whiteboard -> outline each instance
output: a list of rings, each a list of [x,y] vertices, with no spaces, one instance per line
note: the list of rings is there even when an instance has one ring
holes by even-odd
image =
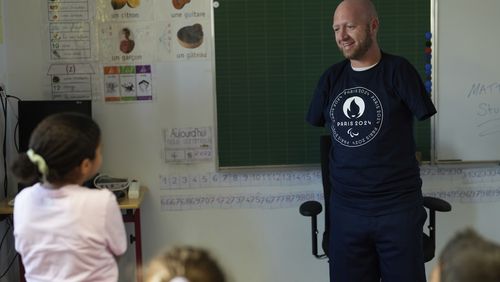
[[[500,26],[500,0],[481,0],[477,1],[463,0],[433,0],[433,25],[434,29],[433,40],[433,70],[432,74],[434,99],[438,112],[434,120],[435,132],[434,137],[435,161],[441,161],[453,160],[460,161],[493,161],[500,160],[500,36],[498,30]]]

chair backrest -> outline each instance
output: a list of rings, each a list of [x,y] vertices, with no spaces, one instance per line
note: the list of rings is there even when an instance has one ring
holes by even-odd
[[[320,138],[320,144],[321,164],[322,180],[324,196],[325,224],[324,223],[325,228],[322,240],[322,248],[327,257],[328,255],[329,227],[330,207],[329,200],[330,202],[331,192],[330,165],[329,165],[332,147],[332,140],[330,135],[322,135]],[[429,221],[429,227],[428,225],[429,234],[423,233],[423,238],[424,258],[425,262],[429,261],[434,257],[435,249],[435,231],[436,227],[435,222],[435,211],[446,212],[451,211],[451,206],[447,201],[432,197],[424,197],[424,206],[428,209]]]
[[[312,252],[315,257],[320,259],[328,256],[329,224],[329,215],[330,208],[329,202],[331,195],[331,182],[329,170],[329,163],[332,147],[332,138],[328,135],[322,135],[320,139],[321,165],[322,180],[324,196],[325,210],[325,229],[322,240],[322,247],[324,254],[320,255],[318,254],[317,243],[317,236],[318,232],[317,227],[317,216],[323,209],[321,204],[316,201],[308,201],[301,204],[299,211],[304,216],[311,217]],[[447,212],[451,211],[451,205],[447,202],[441,199],[427,196],[425,196],[423,205],[428,209],[429,220],[428,233],[423,232],[423,241],[424,261],[426,262],[432,259],[435,253],[435,230],[436,232],[435,215],[436,211],[443,212]]]

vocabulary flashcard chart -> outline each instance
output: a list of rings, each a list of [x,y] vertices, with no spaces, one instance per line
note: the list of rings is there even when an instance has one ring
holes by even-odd
[[[154,22],[148,22],[142,21],[140,22],[117,22],[102,23],[100,26],[100,43],[99,41],[100,56],[101,60],[113,64],[126,64],[149,63],[154,61],[156,51],[153,42],[155,41],[153,32],[154,28]]]
[[[211,26],[210,21],[211,1],[192,0],[190,1],[158,1],[155,15],[157,20],[158,46],[158,53],[161,60],[205,60],[209,59],[210,49],[210,33]]]
[[[69,59],[91,59],[91,43],[90,24],[85,22],[73,23],[49,23],[50,49],[50,59],[54,61]]]
[[[133,65],[129,66],[104,66],[104,94],[106,102],[141,101],[145,101],[152,100],[152,84],[151,65]]]
[[[69,1],[59,0],[50,0],[47,2],[48,8],[48,19],[53,22],[58,21],[90,21],[89,12],[89,4],[88,0],[73,0]]]
[[[140,21],[149,20],[153,19],[153,13],[155,6],[154,0],[96,0],[96,8],[99,20],[104,22],[115,21],[121,22],[125,21],[129,22],[134,21]]]
[[[87,60],[91,59],[91,32],[89,10],[89,4],[87,0],[74,0],[70,1],[52,0],[48,0],[48,28],[50,44],[50,60],[54,61],[69,60]]]
[[[88,100],[92,98],[92,78],[94,74],[92,66],[86,63],[81,63],[79,64],[54,64],[49,67],[48,75],[49,75],[51,79],[52,99],[69,100]]]

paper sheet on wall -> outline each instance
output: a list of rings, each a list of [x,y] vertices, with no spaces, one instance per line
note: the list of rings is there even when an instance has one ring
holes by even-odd
[[[105,101],[110,103],[128,101],[149,101],[153,99],[152,92],[153,91],[152,72],[151,65],[124,65],[120,66],[104,66],[103,70],[104,76],[104,97]]]
[[[315,191],[303,191],[305,192],[273,193],[230,193],[222,195],[186,195],[164,196],[160,199],[161,209],[163,211],[206,209],[224,209],[241,208],[264,209],[289,208],[299,206],[302,202],[313,200],[323,202],[323,193]]]
[[[51,77],[52,95],[53,99],[62,100],[70,100],[74,99],[79,100],[88,100],[92,99],[93,80],[94,72],[92,66],[89,64],[83,64],[79,63],[77,64],[55,64],[51,65],[48,71],[48,75]]]
[[[281,186],[285,187],[301,185],[302,186],[321,184],[321,172],[317,169],[303,169],[301,170],[273,171],[259,172],[261,171],[247,172],[213,172],[197,174],[193,174],[187,173],[183,175],[159,175],[160,189],[166,190],[204,188],[233,187],[256,187]]]
[[[423,181],[423,191],[425,195],[441,198],[451,202],[495,202],[500,201],[500,167],[496,166],[481,168],[448,167],[444,168],[429,166],[421,169],[421,173]]]
[[[45,15],[48,26],[49,50],[49,58],[51,62],[70,61],[74,60],[79,61],[87,61],[95,59],[95,45],[94,33],[92,25],[94,8],[91,1],[86,0],[60,1],[47,0]]]
[[[50,81],[47,85],[50,85],[50,91],[53,99],[62,100],[87,100],[92,98],[96,81],[94,68],[91,63],[96,59],[95,34],[92,27],[93,9],[92,3],[87,0],[63,1],[48,0],[47,5],[43,5],[45,18],[47,22],[45,33],[46,39],[48,42],[47,57],[48,61],[47,76]]]
[[[161,60],[174,60],[178,61],[189,60],[204,60],[209,59],[210,49],[211,31],[210,14],[212,1],[158,1],[155,11],[155,17],[158,22],[158,54]]]
[[[151,1],[97,0],[97,18],[99,22],[99,47],[101,60],[107,63],[149,63],[160,61],[209,60],[211,44],[211,24],[210,19],[211,1],[187,1],[184,5],[180,5],[175,1]]]
[[[163,145],[162,156],[164,163],[190,163],[206,161],[213,161],[212,127],[192,127],[190,128],[178,128],[162,129],[162,143]]]
[[[175,195],[163,196],[160,202],[163,210],[167,211],[172,210],[204,209],[219,208],[286,208],[297,207],[306,200],[313,200],[323,201],[321,182],[321,173],[319,169],[299,169],[287,171],[249,172],[216,172],[195,174],[173,175],[159,174],[160,189],[167,190],[184,190],[189,191],[195,189],[228,187],[270,187],[269,191],[256,193],[250,190],[246,193],[235,193],[230,190],[226,192],[207,195],[201,192],[196,195]],[[423,182],[422,190],[424,195],[436,197],[452,202],[467,202],[471,203],[490,202],[500,202],[500,167],[496,166],[477,168],[471,168],[459,166],[438,167],[434,166],[421,166],[421,175]],[[308,190],[300,192],[272,192],[271,187],[289,187],[298,185],[309,187],[313,185],[318,187],[313,191]]]
[[[101,23],[99,28],[100,58],[101,62],[108,63],[121,64],[152,63],[155,59],[156,53],[155,44],[151,44],[155,41],[155,23],[152,21],[143,21],[139,22],[107,22]]]
[[[46,0],[42,7],[42,20],[41,31],[46,63],[47,75],[44,79],[44,92],[49,92],[53,99],[92,99],[103,91],[106,102],[153,100],[152,72],[131,74],[120,72],[118,76],[105,71],[94,71],[90,73],[60,73],[61,69],[74,65],[80,70],[84,64],[95,70],[102,68],[124,68],[131,69],[146,66],[151,70],[153,63],[158,62],[198,60],[209,60],[211,52],[211,1],[187,1],[183,6],[174,1],[132,0],[74,0],[70,1]],[[114,79],[120,81],[117,88],[110,87]],[[4,37],[0,25],[0,41]],[[142,76],[139,81],[136,76]],[[131,90],[132,85],[136,87]]]

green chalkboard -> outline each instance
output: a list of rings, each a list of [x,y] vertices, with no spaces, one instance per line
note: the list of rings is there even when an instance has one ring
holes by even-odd
[[[309,126],[304,120],[310,99],[319,77],[328,66],[342,59],[334,41],[332,27],[332,14],[339,1],[325,0],[304,1],[290,0],[222,0],[214,10],[215,42],[218,158],[220,167],[273,166],[310,164],[319,163],[319,136],[327,131]],[[420,0],[375,0],[381,24],[379,35],[380,46],[386,52],[404,56],[423,74],[424,64],[425,33],[430,30],[430,2]],[[416,123],[417,150],[421,151],[424,159],[430,159],[430,122]]]

